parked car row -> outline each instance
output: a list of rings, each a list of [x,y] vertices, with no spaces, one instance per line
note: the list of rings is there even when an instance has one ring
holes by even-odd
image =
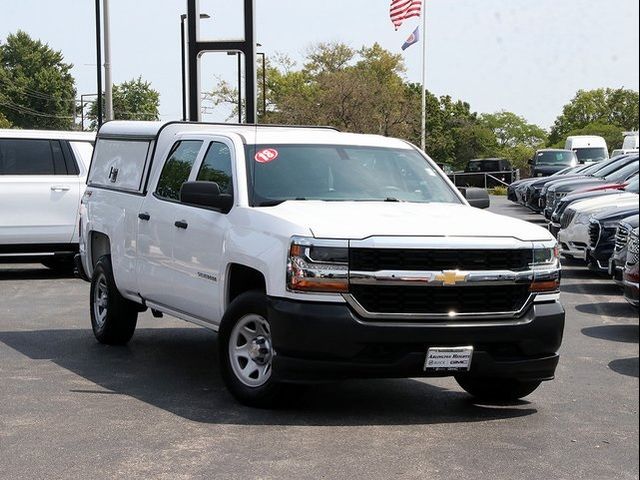
[[[630,155],[622,155],[587,165],[580,165],[563,169],[548,177],[527,179],[512,183],[507,190],[509,199],[545,216],[548,221],[548,229],[558,239],[561,257],[583,263],[593,271],[612,277],[615,282],[623,288],[625,297],[633,305],[638,306],[638,254],[639,158],[637,152]]]

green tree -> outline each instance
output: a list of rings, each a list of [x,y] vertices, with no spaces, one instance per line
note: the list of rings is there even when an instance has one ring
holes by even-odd
[[[6,42],[0,45],[0,113],[17,128],[51,129],[71,129],[74,125],[75,103],[75,82],[70,72],[72,65],[64,62],[64,57],[61,52],[53,50],[46,44],[32,38],[26,33],[20,30],[7,36]]]
[[[547,142],[547,133],[537,125],[528,123],[524,118],[514,113],[503,110],[497,113],[481,115],[481,122],[484,127],[492,131],[498,144],[498,150],[494,153],[498,156],[508,158],[516,168],[526,168],[527,162],[533,155],[536,149],[542,147]]]
[[[563,109],[562,113],[556,120],[551,130],[549,140],[549,144],[557,144],[565,139],[571,131],[576,131],[584,128],[591,124],[608,125],[618,126],[622,130],[637,130],[639,123],[639,92],[622,88],[617,89],[603,88],[588,91],[579,90],[576,95]]]
[[[10,121],[0,112],[0,128],[11,128],[12,125]]]
[[[151,88],[151,84],[140,77],[118,84],[114,84],[112,91],[114,119],[119,120],[159,120],[159,100],[160,96],[159,92]],[[93,102],[87,117],[92,120],[92,128],[96,128],[97,116],[97,103]]]
[[[591,123],[582,128],[572,130],[567,133],[567,136],[580,135],[597,135],[604,138],[610,150],[621,148],[624,139],[623,135],[624,129],[618,126],[614,125],[598,123]],[[552,146],[559,148],[564,148],[565,140],[563,139]]]

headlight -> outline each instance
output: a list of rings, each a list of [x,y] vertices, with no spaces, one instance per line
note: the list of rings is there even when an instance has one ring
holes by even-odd
[[[577,215],[576,216],[574,222],[577,225],[588,225],[590,224],[590,220],[592,215],[588,213],[582,213]]]
[[[534,272],[534,277],[530,287],[530,291],[536,293],[555,293],[559,291],[560,285],[560,274],[559,251],[557,244],[552,247],[542,248],[535,248],[533,252],[533,261],[531,265]]]
[[[348,245],[346,241],[336,240],[319,240],[307,238],[293,237],[290,247],[287,266],[287,288],[293,291],[334,293],[343,293],[348,291]]]

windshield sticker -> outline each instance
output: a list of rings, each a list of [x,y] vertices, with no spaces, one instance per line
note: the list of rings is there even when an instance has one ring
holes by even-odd
[[[279,154],[277,150],[272,148],[269,148],[258,151],[255,155],[255,161],[259,163],[269,163],[273,161],[277,158]]]

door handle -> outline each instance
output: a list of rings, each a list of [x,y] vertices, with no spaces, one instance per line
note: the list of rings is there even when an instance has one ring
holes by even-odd
[[[51,191],[69,191],[70,189],[70,187],[65,185],[54,185],[52,186],[51,187]]]
[[[174,224],[177,228],[184,229],[186,230],[188,227],[188,223],[185,221],[176,221]]]
[[[145,221],[149,221],[151,217],[150,214],[146,213],[139,213],[138,216],[139,219]]]

